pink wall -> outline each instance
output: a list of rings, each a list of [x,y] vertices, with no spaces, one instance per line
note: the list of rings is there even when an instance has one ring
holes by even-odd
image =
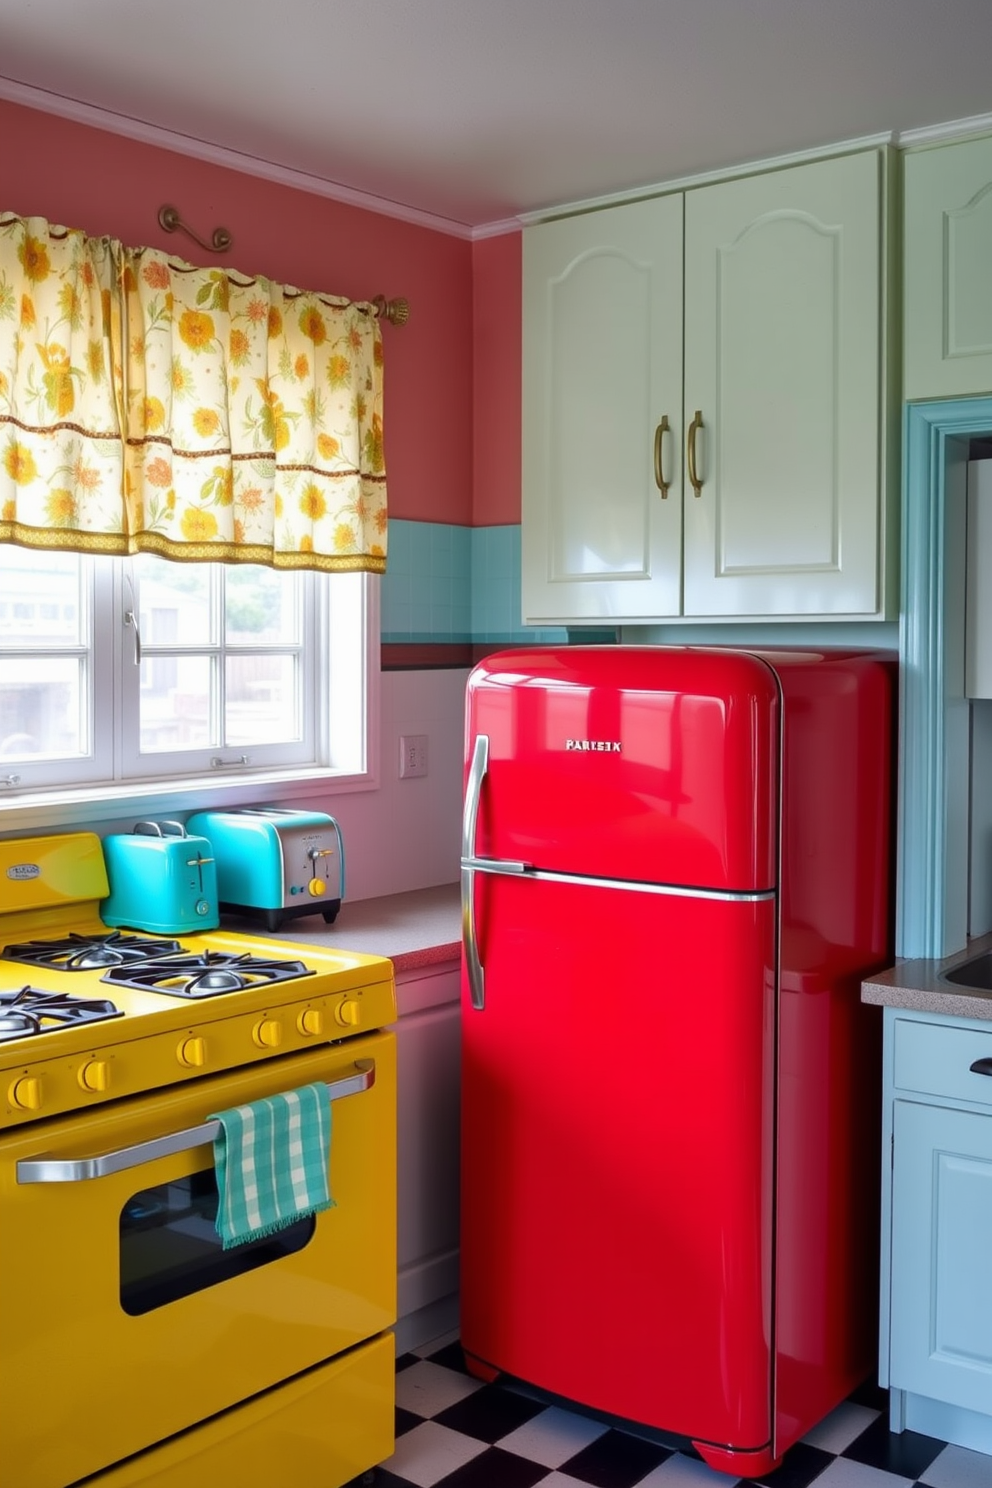
[[[410,321],[403,327],[384,326],[386,445],[390,516],[460,524],[473,522],[473,355],[473,246],[469,241],[0,100],[0,209],[118,238],[131,246],[158,246],[195,263],[217,263],[300,287],[353,298],[406,296],[411,304]],[[486,334],[495,366],[482,385],[499,382],[510,351],[502,324],[519,323],[519,287],[514,303],[500,305],[484,296]],[[507,471],[516,467],[502,445],[503,431],[486,422],[482,448],[499,451],[500,469],[486,469],[484,512],[513,510],[513,498],[503,494]],[[158,227],[158,208],[168,202],[206,239],[218,224],[232,232],[233,248],[215,258],[182,233],[168,234]],[[506,247],[475,246],[497,297],[514,293],[514,278]],[[500,386],[496,422],[513,400],[509,389]],[[519,442],[519,413],[507,423],[504,439]],[[479,515],[478,522],[518,520],[509,516]],[[519,364],[515,402],[519,411]]]
[[[474,526],[514,524],[520,522],[521,362],[521,234],[517,232],[476,242],[473,247],[474,398],[473,506],[472,519]]]

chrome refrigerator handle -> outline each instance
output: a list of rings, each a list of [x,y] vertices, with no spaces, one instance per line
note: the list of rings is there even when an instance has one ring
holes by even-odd
[[[45,1157],[19,1160],[16,1167],[17,1184],[79,1182],[106,1176],[211,1143],[220,1131],[220,1121],[211,1120],[200,1125],[127,1147],[90,1157],[63,1159]],[[327,1085],[328,1097],[331,1101],[368,1090],[375,1084],[375,1062],[371,1060],[355,1060],[353,1067],[354,1073]]]
[[[484,970],[478,952],[474,907],[474,890],[475,868],[469,865],[475,860],[476,831],[482,784],[488,768],[490,736],[479,733],[475,739],[466,789],[463,818],[461,883],[461,907],[463,940],[472,1008],[483,1011],[485,1003],[485,985]]]

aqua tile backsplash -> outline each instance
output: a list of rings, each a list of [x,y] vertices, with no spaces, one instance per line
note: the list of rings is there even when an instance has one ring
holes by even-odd
[[[738,623],[624,627],[621,631],[524,626],[520,620],[521,526],[505,525],[474,528],[447,524],[393,520],[389,524],[388,565],[381,583],[381,640],[385,643],[563,644],[569,642],[601,643],[621,640],[631,644],[822,645],[898,648],[898,625],[850,622]]]
[[[520,620],[520,525],[469,528],[455,525],[394,519],[389,522],[387,571],[381,585],[381,638],[384,643],[517,643],[554,643],[567,641],[566,629],[523,626]]]

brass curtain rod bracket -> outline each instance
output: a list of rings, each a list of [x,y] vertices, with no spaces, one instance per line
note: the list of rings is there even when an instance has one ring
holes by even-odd
[[[409,303],[406,298],[400,297],[388,300],[384,295],[380,294],[373,297],[371,303],[378,318],[388,320],[391,324],[399,326],[408,322],[410,312]]]
[[[231,247],[233,241],[232,236],[226,228],[219,226],[215,228],[209,242],[204,240],[181,219],[178,209],[169,205],[164,205],[159,209],[158,220],[160,225],[166,232],[182,231],[192,238],[197,244],[208,251],[220,253],[225,252]]]
[[[181,219],[178,209],[170,205],[164,205],[159,209],[158,220],[160,225],[166,232],[183,231],[204,249],[219,253],[225,252],[232,246],[233,238],[229,231],[221,226],[216,227],[209,242],[203,239]],[[388,298],[378,293],[370,302],[377,318],[384,319],[397,326],[407,323],[410,312],[409,301],[404,297]]]

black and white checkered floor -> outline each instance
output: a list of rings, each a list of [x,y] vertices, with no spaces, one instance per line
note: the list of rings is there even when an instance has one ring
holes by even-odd
[[[457,1339],[450,1336],[399,1358],[397,1365],[396,1453],[375,1473],[376,1488],[584,1488],[730,1488],[751,1482],[778,1488],[912,1488],[992,1488],[992,1458],[908,1431],[898,1435],[888,1432],[885,1393],[871,1386],[857,1392],[789,1451],[777,1472],[754,1480],[739,1480],[711,1470],[703,1462],[556,1406],[549,1407],[506,1387],[483,1384],[466,1373]]]

